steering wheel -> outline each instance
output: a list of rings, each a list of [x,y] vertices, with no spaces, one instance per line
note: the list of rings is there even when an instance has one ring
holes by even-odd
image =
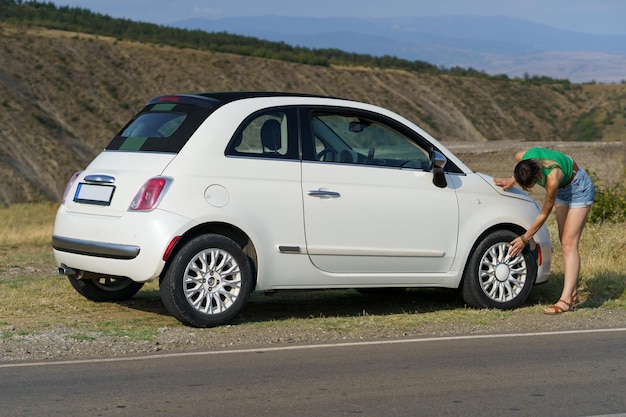
[[[331,148],[325,148],[316,154],[316,159],[320,161],[331,161],[331,162],[336,160],[336,151]]]

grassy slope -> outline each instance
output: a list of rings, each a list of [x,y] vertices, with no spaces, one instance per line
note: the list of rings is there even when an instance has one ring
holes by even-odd
[[[296,64],[279,61],[137,43],[73,33],[0,24],[0,138],[0,175],[4,178],[0,190],[0,203],[9,204],[47,200],[58,201],[66,182],[74,171],[81,169],[102,149],[116,131],[152,96],[166,93],[233,90],[276,90],[323,94],[365,101],[387,107],[418,123],[443,142],[484,142],[490,140],[560,140],[567,137],[574,123],[587,114],[586,123],[603,126],[597,135],[608,140],[621,139],[624,130],[623,109],[626,86],[533,85],[520,82],[444,75],[414,74],[396,70],[380,70],[368,68],[324,67]]]

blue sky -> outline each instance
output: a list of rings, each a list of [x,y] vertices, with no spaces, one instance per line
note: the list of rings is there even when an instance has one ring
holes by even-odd
[[[475,16],[494,16],[501,15],[520,18],[558,28],[588,33],[603,34],[626,34],[626,0],[521,0],[517,1],[499,0],[317,0],[313,1],[301,0],[52,0],[59,6],[75,6],[89,9],[96,12],[138,21],[166,24],[194,17],[211,19],[224,17],[269,15],[319,17],[350,17],[447,16],[452,15]]]

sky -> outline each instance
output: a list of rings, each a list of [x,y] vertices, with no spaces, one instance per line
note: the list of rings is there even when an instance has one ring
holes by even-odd
[[[120,18],[165,25],[190,18],[200,18],[213,19],[227,17],[254,16],[347,17],[367,18],[372,17],[417,17],[440,16],[504,16],[520,18],[562,29],[595,34],[626,34],[626,0],[520,0],[516,1],[502,0],[318,0],[314,1],[302,0],[52,0],[58,6],[69,6],[78,7]]]

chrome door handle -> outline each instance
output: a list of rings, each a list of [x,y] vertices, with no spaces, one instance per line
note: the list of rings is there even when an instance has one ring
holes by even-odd
[[[320,190],[309,190],[307,194],[310,196],[323,198],[324,197],[335,198],[340,197],[340,193],[334,191],[324,190],[318,189]]]

